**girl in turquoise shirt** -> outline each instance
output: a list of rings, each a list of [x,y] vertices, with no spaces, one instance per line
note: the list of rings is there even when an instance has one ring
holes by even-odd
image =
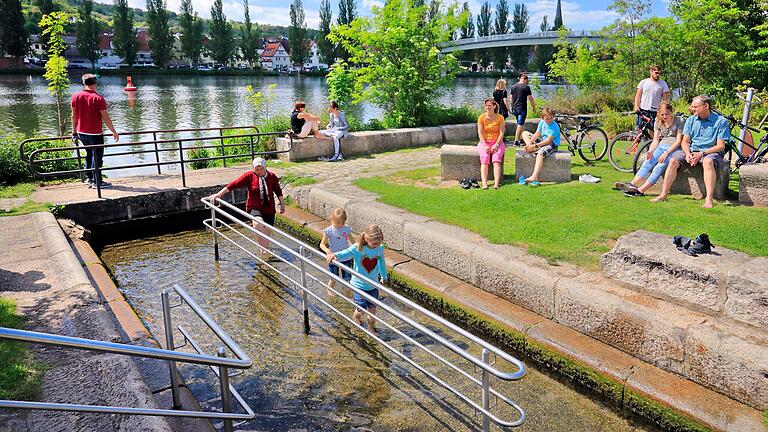
[[[334,260],[342,262],[353,259],[353,269],[357,272],[374,281],[381,279],[383,283],[387,278],[383,244],[383,233],[377,225],[369,225],[359,237],[357,243],[342,251],[327,254],[327,260],[329,264]],[[354,302],[359,307],[354,310],[353,318],[359,325],[363,326],[363,316],[367,318],[368,329],[372,332],[376,332],[375,323],[376,305],[354,291]],[[372,286],[356,275],[353,275],[350,283],[354,287],[364,291],[370,296],[378,300],[380,295],[378,289]],[[369,314],[365,315],[361,310],[366,310]]]

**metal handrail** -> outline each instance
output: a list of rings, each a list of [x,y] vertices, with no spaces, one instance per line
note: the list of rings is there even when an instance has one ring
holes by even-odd
[[[147,358],[168,360],[171,376],[171,386],[174,409],[159,409],[39,402],[0,400],[0,408],[19,409],[31,409],[114,414],[223,419],[225,431],[229,432],[233,430],[232,420],[249,420],[255,418],[255,413],[229,382],[228,368],[247,369],[252,366],[252,360],[196,302],[180,285],[174,285],[173,289],[179,296],[209,328],[234,354],[236,358],[227,358],[224,347],[219,348],[216,356],[204,355],[199,346],[183,328],[177,327],[198,353],[177,352],[172,339],[172,329],[170,309],[181,304],[171,306],[168,300],[168,292],[164,289],[161,295],[166,335],[166,349],[94,340],[0,327],[0,338],[30,343],[35,343]],[[176,361],[188,363],[208,365],[220,379],[222,394],[222,412],[180,410],[179,381],[175,365]],[[246,413],[231,413],[231,396],[234,396]]]
[[[480,387],[482,391],[482,405],[476,402],[411,359],[367,329],[361,327],[365,332],[409,364],[422,372],[435,382],[461,399],[483,415],[483,430],[487,432],[489,420],[502,427],[518,427],[525,421],[525,413],[515,402],[490,387],[489,380],[491,375],[503,380],[519,380],[525,375],[525,367],[522,362],[498,348],[393,291],[384,285],[372,280],[339,262],[334,261],[335,265],[358,277],[419,314],[449,328],[482,348],[482,357],[478,358],[459,346],[405,315],[396,308],[372,297],[366,292],[355,287],[339,276],[331,273],[323,266],[317,264],[312,258],[326,258],[323,254],[311,246],[274,227],[268,225],[224,200],[218,199],[213,203],[205,197],[201,201],[211,210],[211,218],[204,221],[204,225],[213,232],[215,259],[219,259],[218,236],[223,238],[301,289],[305,331],[309,331],[307,294],[340,315],[344,319],[356,326],[355,321],[308,288],[307,278],[330,289],[326,283],[306,271],[314,270],[348,288],[407,325],[425,335],[441,346],[448,349],[482,370],[482,379],[479,380],[395,327],[375,315],[376,320],[409,342]],[[297,280],[274,266],[268,261],[239,244],[223,232],[221,228],[229,228],[241,238],[292,268],[301,272],[301,280]],[[490,395],[505,402],[518,412],[520,418],[510,421],[500,419],[489,411]],[[299,266],[272,251],[241,232],[237,227],[243,228],[246,232],[268,241],[299,262]],[[276,233],[299,246],[297,251],[238,218],[242,217],[264,229]],[[518,369],[513,372],[504,372],[494,367],[495,361],[490,363],[490,353],[507,361]],[[359,308],[350,298],[340,295],[342,299]]]
[[[19,146],[21,159],[28,164],[31,172],[40,178],[61,176],[94,172],[94,178],[101,179],[101,172],[148,167],[156,167],[159,175],[162,166],[179,165],[183,188],[187,186],[185,165],[190,163],[221,160],[226,168],[226,160],[248,157],[269,156],[290,152],[293,145],[293,135],[289,134],[289,146],[285,150],[255,151],[255,145],[259,143],[262,137],[283,136],[287,132],[260,132],[257,126],[243,126],[241,127],[227,127],[169,130],[126,132],[118,135],[154,135],[152,140],[124,143],[109,143],[87,146],[88,149],[104,149],[117,147],[140,146],[142,149],[104,154],[104,159],[117,156],[154,154],[154,161],[88,169],[82,167],[82,152],[87,147],[76,145],[61,147],[36,149],[27,155],[24,150],[26,143],[71,140],[73,137],[32,138],[23,140]],[[36,167],[42,164],[71,161],[78,161],[78,169],[42,172]],[[194,132],[199,131],[219,131],[217,135],[194,137],[158,139],[157,135],[161,133]],[[199,149],[221,149],[222,156],[192,157],[185,156],[184,152]],[[231,155],[225,154],[227,148],[238,147],[250,145],[250,152]],[[60,152],[73,152],[72,156],[38,159],[37,156]],[[224,130],[253,129],[255,132],[232,135],[224,135]],[[218,144],[190,146],[185,147],[184,143],[211,141],[218,140]],[[235,143],[225,144],[224,139],[249,138],[250,143]],[[171,160],[161,161],[160,154],[173,153],[178,156]],[[101,198],[101,182],[96,182],[97,196]],[[172,147],[159,148],[163,144],[176,144]],[[146,145],[152,145],[154,148],[144,149]]]

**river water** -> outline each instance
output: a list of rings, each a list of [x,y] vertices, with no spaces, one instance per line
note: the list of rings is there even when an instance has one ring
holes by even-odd
[[[257,431],[321,430],[396,431],[464,431],[480,429],[479,419],[468,406],[367,336],[360,330],[315,301],[310,300],[311,333],[303,333],[301,298],[294,289],[264,271],[254,259],[230,244],[221,245],[221,261],[214,262],[211,235],[205,231],[189,231],[114,244],[106,247],[100,255],[116,279],[121,290],[154,335],[163,335],[160,292],[176,282],[185,288],[252,358],[254,366],[231,381],[257,413],[258,417],[237,429]],[[531,368],[521,381],[509,383],[492,380],[492,386],[520,404],[527,411],[527,420],[519,431],[643,431],[647,430],[625,420],[609,409]],[[208,368],[195,365],[180,365],[180,373],[205,410],[220,409],[218,382]],[[416,360],[458,388],[467,389],[456,378],[456,374],[389,330],[382,329],[382,338],[412,359]],[[184,307],[173,309],[174,325],[182,324],[196,337],[207,353],[213,353],[220,344],[189,310]],[[461,346],[466,342],[435,323],[426,323],[408,311],[403,311]],[[515,419],[513,411],[500,402],[492,411],[503,419]],[[413,333],[418,341],[446,357],[452,353]],[[329,301],[345,313],[351,315],[351,308],[337,296]],[[312,290],[326,299],[325,288],[315,283]],[[466,363],[459,362],[461,367],[479,378]],[[281,270],[291,272],[287,265],[280,264]],[[502,370],[513,370],[500,364]],[[475,399],[479,394],[468,392]]]

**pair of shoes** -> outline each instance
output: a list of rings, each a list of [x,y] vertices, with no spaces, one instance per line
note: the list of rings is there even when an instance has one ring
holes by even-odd
[[[470,183],[471,187],[475,188],[479,188],[480,186],[476,178],[473,177],[468,179]]]
[[[111,188],[112,186],[112,184],[108,182],[104,181],[101,181],[98,186],[98,188],[104,189],[105,188]],[[90,188],[95,189],[97,188],[97,183],[92,181],[90,184]]]
[[[624,192],[629,192],[636,191],[639,189],[638,188],[630,183],[616,182],[615,181],[614,185],[613,190],[623,191]]]
[[[526,179],[525,177],[521,175],[518,179],[518,183],[521,185],[527,185]]]
[[[678,250],[688,255],[696,257],[698,254],[707,253],[712,253],[711,249],[715,247],[710,241],[709,237],[706,233],[702,233],[693,241],[689,238],[682,236],[677,236],[673,237],[673,244],[676,246]]]
[[[644,193],[636,189],[632,189],[634,190],[626,190],[622,193],[626,196],[631,197],[641,197],[645,196]]]
[[[598,183],[602,180],[601,179],[590,174],[583,174],[579,176],[579,181],[582,183],[592,183],[590,184]]]
[[[472,186],[471,182],[469,178],[465,178],[461,180],[460,179],[459,185],[464,189],[470,189]]]

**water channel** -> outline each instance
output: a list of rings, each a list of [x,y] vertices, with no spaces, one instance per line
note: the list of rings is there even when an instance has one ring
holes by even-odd
[[[214,261],[211,235],[208,231],[197,230],[131,240],[106,246],[100,255],[117,280],[121,290],[154,335],[163,335],[160,292],[176,282],[185,288],[252,358],[254,366],[233,380],[233,384],[257,413],[257,417],[237,430],[285,430],[462,431],[480,429],[479,419],[468,406],[341,318],[315,303],[310,309],[311,333],[304,335],[300,294],[264,270],[254,259],[230,244],[221,245],[221,261]],[[643,431],[647,430],[617,415],[614,411],[529,367],[528,373],[521,381],[509,383],[492,380],[492,386],[520,404],[527,411],[527,420],[519,431]],[[218,382],[208,368],[194,365],[181,365],[181,374],[205,410],[220,409]],[[441,372],[451,384],[464,388],[447,370],[390,330],[381,330],[382,338],[413,359]],[[206,352],[213,353],[218,346],[214,337],[190,311],[179,308],[173,311],[174,324],[182,324],[196,336]],[[500,402],[493,412],[501,418],[514,419],[513,411]],[[350,315],[352,308],[336,296],[330,302]],[[446,357],[451,354],[433,345],[428,346]],[[312,288],[325,297],[325,288],[318,285]],[[432,331],[447,333],[432,322]],[[464,344],[460,337],[448,336],[458,344]],[[280,270],[291,271],[285,263]],[[418,341],[429,345],[429,340]]]

